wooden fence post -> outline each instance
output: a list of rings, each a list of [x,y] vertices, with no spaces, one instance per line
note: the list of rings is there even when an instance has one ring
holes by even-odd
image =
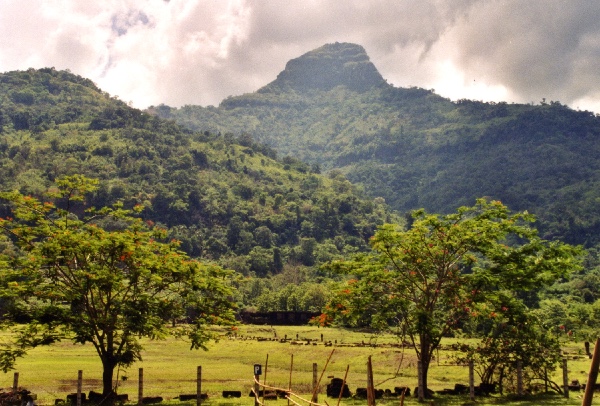
[[[291,354],[290,372],[289,375],[288,394],[288,406],[289,406],[290,402],[290,399],[289,394],[291,391],[292,380],[293,364],[293,354]]]
[[[138,405],[142,405],[143,403],[143,382],[144,378],[143,373],[143,368],[139,368],[138,373]]]
[[[16,372],[15,371],[13,379],[13,383],[12,392],[17,392],[18,388],[19,374],[20,373]]]
[[[475,400],[474,381],[474,361],[470,359],[469,364],[469,390],[471,402]]]
[[[523,380],[522,361],[518,359],[517,364],[517,394],[520,396],[524,395],[523,394]]]
[[[267,380],[268,364],[268,360],[269,356],[267,353],[266,358],[266,360],[264,373],[263,386],[263,395],[262,400],[263,406],[265,403],[266,385]]]
[[[592,404],[593,395],[597,378],[600,365],[600,338],[598,338],[595,345],[590,369],[587,382],[583,401],[581,406],[591,406]]]
[[[569,398],[569,392],[568,383],[569,383],[568,379],[568,375],[567,358],[564,358],[562,363],[563,375],[563,393],[565,398]]]
[[[77,406],[81,406],[82,404],[82,381],[83,371],[79,369],[78,374],[77,393]]]
[[[318,378],[317,363],[313,363],[313,391],[312,395],[311,402],[316,403],[318,402],[318,382],[317,384]]]
[[[197,394],[197,406],[200,406],[202,401],[202,367],[198,365],[197,370],[197,386],[196,390]]]
[[[337,406],[339,406],[340,403],[344,392],[344,389],[346,385],[347,376],[349,371],[349,365],[348,365],[345,373],[338,398]]]
[[[329,363],[330,360],[332,356],[335,351],[335,349],[333,349],[327,359],[323,370],[320,375],[318,379],[317,378],[317,365],[315,362],[313,365],[313,392],[311,400],[312,402],[317,403],[318,399],[318,394],[320,386],[320,383]]]
[[[375,406],[375,394],[373,377],[372,364],[371,356],[368,357],[367,366],[367,400],[368,406]]]
[[[255,374],[254,377],[254,393],[255,395],[254,406],[259,406],[259,383],[260,375]],[[255,365],[255,369],[256,367],[258,365]]]
[[[584,341],[584,346],[586,353],[586,355],[590,356],[591,355],[590,348],[590,344],[587,340],[585,343]]]

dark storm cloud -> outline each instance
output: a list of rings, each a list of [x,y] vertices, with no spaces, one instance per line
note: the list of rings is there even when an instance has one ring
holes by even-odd
[[[588,1],[569,1],[551,0],[532,2],[508,1],[480,4],[473,8],[468,16],[456,26],[451,34],[450,42],[457,66],[469,76],[493,83],[500,83],[509,88],[512,93],[521,100],[537,100],[544,98],[572,102],[585,97],[596,97],[599,91],[597,66],[600,61],[600,21],[597,17],[600,12],[600,3]]]
[[[254,85],[245,91],[254,90],[274,79],[285,66],[287,61],[326,43],[337,42],[353,42],[363,45],[373,61],[385,77],[399,84],[424,85],[423,78],[431,69],[426,59],[428,52],[444,33],[477,2],[472,0],[437,1],[423,2],[389,0],[373,2],[355,1],[329,1],[312,0],[287,4],[283,8],[279,2],[250,2],[250,20],[247,40],[231,51],[231,60],[240,67],[239,74],[250,78],[247,82]],[[422,67],[416,67],[421,62]]]
[[[186,104],[218,104],[224,97],[254,91],[275,79],[287,61],[326,43],[353,42],[363,45],[383,76],[395,85],[435,88],[437,92],[452,99],[465,98],[527,102],[545,99],[600,111],[600,84],[598,66],[600,59],[600,3],[590,1],[530,0],[526,2],[514,0],[377,0],[304,0],[300,2],[233,0],[108,0],[104,2],[5,0],[0,4],[0,71],[47,66],[71,70],[95,81],[105,90],[139,107],[163,102],[175,106]]]

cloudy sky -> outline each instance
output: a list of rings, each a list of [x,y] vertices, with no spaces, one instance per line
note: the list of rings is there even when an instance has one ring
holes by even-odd
[[[557,100],[572,107],[600,113],[600,1],[589,0],[231,0],[0,0],[0,72],[50,66],[71,71],[91,79],[105,91],[140,108],[163,103],[173,106],[189,104],[216,105],[225,97],[254,91],[273,80],[289,60],[326,43],[353,42],[364,46],[372,61],[386,80],[396,86],[419,86],[455,100],[462,98],[499,101],[534,102]]]

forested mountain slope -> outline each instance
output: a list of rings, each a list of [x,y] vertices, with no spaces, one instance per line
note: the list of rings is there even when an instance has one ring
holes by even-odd
[[[538,105],[487,103],[465,100],[454,102],[436,95],[434,91],[417,88],[397,88],[386,83],[360,45],[337,43],[323,46],[289,62],[274,81],[254,93],[227,98],[217,107],[186,106],[177,109],[162,105],[148,109],[151,113],[170,118],[195,131],[249,136],[274,148],[282,155],[291,155],[326,170],[339,169],[353,182],[360,183],[371,196],[384,198],[393,208],[403,212],[422,207],[434,212],[453,212],[457,206],[472,204],[475,198],[485,196],[500,200],[514,210],[528,210],[538,215],[542,236],[590,246],[600,242],[600,118],[589,112],[576,111],[556,102],[542,102]]]
[[[182,240],[182,248],[193,256],[216,260],[245,274],[267,275],[280,272],[286,263],[310,267],[347,253],[366,249],[368,240],[377,226],[393,218],[381,199],[364,199],[353,185],[340,174],[320,175],[318,169],[292,158],[277,160],[275,151],[246,137],[221,136],[211,131],[195,133],[167,120],[141,112],[104,93],[88,80],[64,71],[48,69],[0,73],[0,190],[15,189],[38,196],[51,186],[53,180],[62,175],[81,174],[100,179],[100,188],[91,203],[99,208],[122,199],[127,208],[140,203],[147,208],[142,213],[146,221],[161,224],[169,229],[170,237]],[[0,208],[0,216],[9,215],[5,206]]]

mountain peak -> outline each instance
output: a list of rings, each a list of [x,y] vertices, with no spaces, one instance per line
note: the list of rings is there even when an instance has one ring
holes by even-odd
[[[262,93],[283,91],[290,89],[301,92],[314,89],[329,90],[336,86],[343,85],[353,90],[361,92],[385,83],[384,79],[370,60],[364,48],[358,44],[336,42],[322,46],[288,62],[284,70],[278,75],[276,80],[259,90]]]

